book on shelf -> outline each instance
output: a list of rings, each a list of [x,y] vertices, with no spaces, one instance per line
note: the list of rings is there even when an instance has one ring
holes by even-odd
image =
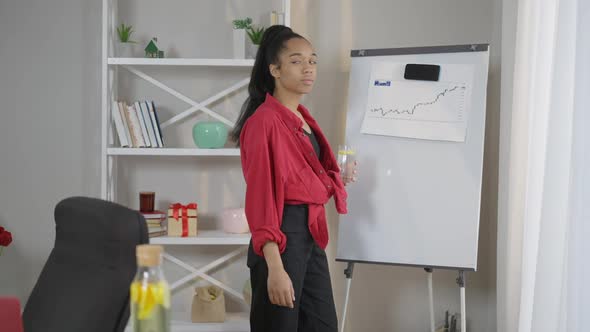
[[[126,116],[126,118],[130,132],[132,143],[132,147],[145,147],[145,143],[142,135],[139,120],[137,117],[137,114],[133,105],[128,105],[123,101],[123,105]]]
[[[155,211],[147,212],[140,212],[144,217],[146,220],[151,219],[166,219],[167,217],[167,213],[163,211],[157,210],[153,210]]]
[[[138,102],[140,101],[136,102],[136,108],[141,109],[141,113],[143,117],[146,129],[147,135],[149,139],[150,145],[152,147],[159,147],[156,139],[151,118],[149,114],[149,111],[145,102]]]
[[[163,141],[163,137],[161,131],[160,123],[157,114],[155,106],[153,101],[148,102],[146,100],[145,102],[148,107],[148,108],[154,129],[156,137],[156,139],[158,143],[158,147],[162,147],[164,146]]]
[[[167,228],[162,225],[154,226],[156,225],[148,225],[148,233],[153,233],[163,231],[167,230],[165,229]]]
[[[150,237],[159,236],[167,233],[167,224],[166,226],[167,215],[165,212],[156,210],[151,212],[140,212],[145,219],[148,231],[148,234]]]
[[[148,233],[148,237],[150,238],[155,237],[165,236],[167,235],[167,231],[165,230],[163,231],[156,232],[150,233]]]
[[[123,124],[123,129],[124,133],[120,134],[120,143],[122,139],[126,139],[127,144],[128,143],[127,147],[131,147],[134,145],[133,144],[129,127],[127,119],[126,110],[126,108],[123,103],[119,101],[118,103],[117,101],[117,107],[115,108],[114,104],[113,107],[112,113],[116,113],[115,110],[116,108],[117,109],[120,117]]]
[[[118,104],[116,101],[113,101],[112,108],[112,116],[115,127],[120,144],[121,147],[130,147],[130,141],[128,135],[128,131],[126,123],[123,119],[122,113],[120,112]]]
[[[149,225],[158,225],[158,226],[162,224],[162,221],[166,220],[163,218],[153,218],[147,219],[146,217],[146,223]]]
[[[157,114],[156,108],[153,101],[137,101],[129,105],[123,101],[113,102],[111,112],[114,126],[120,147],[147,148],[162,148],[164,147],[161,129]]]
[[[148,134],[147,127],[143,113],[143,110],[142,110],[139,102],[135,102],[132,106],[134,111],[136,114],[139,121],[140,128],[141,130],[141,134],[145,147],[152,147],[150,138]]]

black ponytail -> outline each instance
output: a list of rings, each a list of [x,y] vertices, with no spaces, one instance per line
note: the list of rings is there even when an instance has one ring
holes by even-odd
[[[270,74],[269,64],[279,64],[279,53],[284,48],[287,41],[293,38],[304,38],[297,33],[293,32],[291,28],[281,25],[273,25],[264,32],[255,60],[248,89],[249,96],[244,103],[237,121],[230,135],[238,147],[240,143],[239,140],[242,129],[247,119],[254,114],[256,110],[265,100],[266,93],[273,94],[275,87],[275,78]]]

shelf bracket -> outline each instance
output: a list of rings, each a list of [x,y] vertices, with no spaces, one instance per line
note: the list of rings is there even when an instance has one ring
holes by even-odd
[[[123,65],[122,67],[144,80],[148,82],[192,106],[191,107],[162,124],[162,129],[186,117],[199,110],[222,122],[231,127],[235,126],[235,123],[213,111],[206,106],[237,90],[247,85],[250,79],[246,78],[242,80],[225,90],[211,97],[200,103],[192,99],[141,71],[128,65]]]
[[[241,293],[224,284],[224,283],[206,274],[210,270],[236,257],[245,252],[246,252],[247,248],[239,248],[223,256],[201,268],[197,269],[178,258],[164,252],[163,257],[169,261],[185,269],[191,273],[173,283],[170,288],[173,291],[190,281],[198,277],[200,277],[214,285],[219,287],[226,291],[230,295],[246,303],[246,301]]]

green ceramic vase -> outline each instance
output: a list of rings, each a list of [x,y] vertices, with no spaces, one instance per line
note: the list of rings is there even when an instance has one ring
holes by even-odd
[[[200,122],[196,123],[193,127],[193,139],[197,147],[202,148],[223,148],[226,143],[227,139],[228,133],[227,127],[222,122],[216,121],[208,121],[204,122]]]

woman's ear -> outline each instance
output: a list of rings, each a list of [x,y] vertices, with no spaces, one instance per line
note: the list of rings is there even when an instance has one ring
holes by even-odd
[[[280,73],[279,66],[275,64],[270,64],[269,66],[269,70],[272,76],[277,79],[280,78]]]

